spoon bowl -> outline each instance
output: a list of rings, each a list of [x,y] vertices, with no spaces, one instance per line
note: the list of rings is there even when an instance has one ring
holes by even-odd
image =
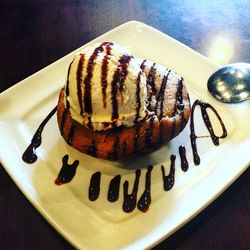
[[[236,64],[231,64],[223,67],[218,70],[212,74],[208,80],[207,86],[210,93],[217,99],[222,102],[227,103],[236,103],[244,101],[250,98],[250,64],[246,63],[234,63]]]

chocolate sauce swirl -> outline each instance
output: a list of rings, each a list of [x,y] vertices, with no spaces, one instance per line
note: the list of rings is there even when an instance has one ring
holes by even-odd
[[[91,177],[89,189],[89,199],[90,201],[94,201],[98,199],[100,191],[101,172],[97,171],[99,172],[94,173]]]
[[[137,202],[137,196],[139,181],[141,173],[141,170],[136,170],[136,175],[132,192],[131,194],[128,194],[128,187],[129,185],[128,181],[125,181],[123,186],[124,190],[124,198],[123,207],[123,211],[127,213],[131,212],[135,209]]]
[[[143,212],[147,212],[151,203],[151,174],[153,167],[152,165],[149,165],[146,173],[145,188],[145,189],[139,200],[137,204],[137,208],[141,211]]]
[[[219,139],[225,138],[227,135],[227,131],[223,122],[217,111],[209,104],[201,101],[200,100],[196,100],[193,105],[191,110],[190,125],[190,134],[191,144],[193,155],[193,160],[195,165],[199,165],[200,163],[200,159],[197,148],[196,139],[198,138],[195,133],[194,122],[194,113],[196,106],[200,106],[203,119],[204,122],[210,134],[210,136],[215,146],[219,145]],[[222,135],[220,136],[215,135],[212,125],[207,112],[207,109],[211,109],[216,116],[222,128]]]
[[[163,165],[161,167],[163,182],[163,186],[165,191],[167,191],[171,190],[174,185],[175,181],[175,161],[176,157],[173,153],[170,158],[171,161],[170,170],[168,175],[165,175],[165,169]]]
[[[69,155],[65,155],[62,160],[62,164],[63,164],[58,175],[57,179],[55,180],[55,184],[57,185],[61,185],[70,182],[73,178],[75,176],[76,170],[79,164],[79,162],[80,161],[76,160],[71,164],[68,163]]]
[[[121,175],[116,175],[110,182],[108,192],[108,201],[113,202],[117,201],[119,198],[120,183],[121,179]]]
[[[57,105],[48,115],[42,122],[39,126],[34,135],[32,139],[30,144],[25,151],[22,156],[23,161],[27,163],[33,163],[37,160],[36,149],[41,145],[42,139],[42,132],[45,126],[52,116],[56,113],[57,109]]]

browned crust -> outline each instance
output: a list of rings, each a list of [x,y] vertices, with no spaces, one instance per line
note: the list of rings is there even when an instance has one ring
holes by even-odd
[[[99,158],[108,159],[124,159],[131,155],[139,153],[148,153],[154,150],[161,145],[169,141],[180,133],[184,128],[190,116],[190,105],[188,93],[185,85],[183,82],[182,95],[184,108],[180,109],[176,108],[176,92],[177,84],[175,81],[164,93],[163,109],[164,111],[163,118],[160,119],[159,111],[157,107],[157,112],[153,112],[153,114],[142,121],[137,123],[134,127],[121,127],[112,129],[105,131],[95,131],[85,127],[73,120],[69,111],[65,108],[64,101],[64,88],[60,92],[57,110],[57,114],[58,124],[62,135],[66,142],[76,149],[83,153],[91,155]]]

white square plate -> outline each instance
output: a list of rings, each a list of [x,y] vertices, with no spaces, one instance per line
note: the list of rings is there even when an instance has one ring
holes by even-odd
[[[67,146],[60,134],[55,115],[44,128],[42,145],[37,149],[38,161],[31,166],[22,161],[22,154],[29,144],[32,137],[41,122],[57,103],[59,91],[64,85],[68,66],[73,57],[75,51],[49,66],[24,80],[0,95],[0,159],[9,174],[28,199],[45,218],[70,242],[76,247],[82,249],[142,249],[152,247],[171,234],[188,221],[208,205],[240,175],[247,167],[249,163],[250,133],[250,115],[249,102],[236,105],[228,105],[217,102],[207,92],[206,83],[209,76],[218,67],[204,57],[184,45],[162,33],[142,23],[131,21],[120,26],[97,38],[89,44],[101,41],[114,41],[127,48],[137,57],[149,59],[171,68],[185,79],[192,103],[197,98],[208,102],[216,108],[226,125],[228,132],[227,138],[223,140],[219,146],[214,146],[209,138],[202,138],[197,140],[201,162],[200,166],[194,166],[193,162],[189,136],[190,132],[189,123],[181,134],[161,149],[145,157],[137,157],[132,160],[123,162],[112,162],[96,159],[79,153]],[[142,174],[139,188],[138,197],[143,192],[145,184],[145,177],[146,167],[151,164],[155,166],[152,172],[151,189],[152,202],[149,211],[143,213],[136,209],[132,212],[127,214],[122,211],[123,192],[122,188],[124,180],[133,182],[136,168],[142,168]],[[75,178],[69,183],[58,187],[54,183],[62,164],[62,157],[66,154],[70,155],[69,162],[78,159],[80,163]],[[170,162],[169,158],[172,153],[177,154],[176,167],[176,182],[172,190],[167,192],[163,190],[163,186],[160,166],[163,164],[168,172]],[[91,175],[97,171],[101,171],[102,175],[100,197],[94,203],[88,200],[88,188]],[[109,182],[117,173],[122,175],[119,201],[113,203],[107,202],[107,194]],[[186,173],[181,170],[178,150],[180,144],[186,145],[189,169]],[[200,117],[196,115],[195,122],[200,134],[204,135],[208,134]],[[215,123],[215,128],[219,134],[220,126]]]

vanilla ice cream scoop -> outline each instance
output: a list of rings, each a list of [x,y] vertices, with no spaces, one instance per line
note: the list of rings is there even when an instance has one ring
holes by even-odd
[[[123,125],[129,127],[134,126],[135,123],[143,119],[146,115],[146,103],[147,97],[146,82],[146,78],[138,63],[130,53],[115,43],[107,42],[102,42],[89,47],[84,48],[81,52],[76,55],[69,68],[68,75],[68,79],[65,88],[65,105],[70,112],[73,119],[77,121],[84,126],[96,130],[105,130]]]

